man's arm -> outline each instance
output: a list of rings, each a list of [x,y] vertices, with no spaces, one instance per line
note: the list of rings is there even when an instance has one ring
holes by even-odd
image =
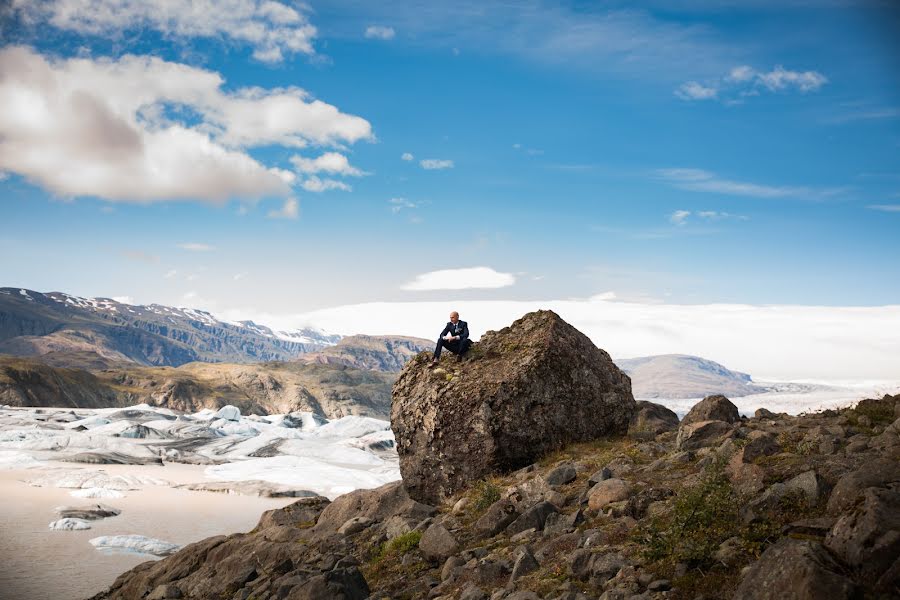
[[[458,339],[461,341],[468,339],[469,335],[468,326],[466,322],[462,322],[463,324],[463,331],[459,334]]]
[[[450,323],[448,323],[439,335],[439,337],[443,337],[449,333],[451,328],[451,327]]]

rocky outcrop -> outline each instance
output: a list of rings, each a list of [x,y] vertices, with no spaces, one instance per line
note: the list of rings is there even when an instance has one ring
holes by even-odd
[[[696,422],[682,429],[724,428],[726,438],[681,451],[671,431],[652,436],[617,436],[586,444],[573,444],[511,473],[495,473],[434,506],[415,501],[400,482],[344,495],[332,502],[316,496],[265,514],[250,533],[216,537],[186,547],[171,557],[138,565],[97,598],[226,598],[279,600],[294,598],[427,598],[435,600],[536,600],[731,598],[738,600],[896,598],[900,592],[900,512],[899,449],[892,444],[870,443],[894,429],[899,398],[889,404],[798,416],[766,414],[732,423],[718,420]]]
[[[397,442],[402,476],[412,498],[435,504],[476,480],[493,473],[503,473],[527,465],[548,452],[569,444],[625,433],[635,408],[628,377],[616,367],[606,352],[597,348],[588,338],[551,311],[531,312],[501,331],[489,332],[469,351],[467,360],[458,365],[453,357],[447,357],[438,369],[428,369],[429,356],[424,353],[409,363],[393,387],[391,421]]]

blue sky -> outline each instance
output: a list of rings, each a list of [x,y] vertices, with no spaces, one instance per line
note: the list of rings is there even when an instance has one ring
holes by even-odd
[[[56,0],[38,6],[16,0],[3,16],[5,45],[0,50],[0,269],[3,285],[255,314],[298,313],[367,302],[563,300],[613,292],[618,300],[641,303],[860,306],[900,305],[900,18],[890,2],[651,2],[638,9],[629,3],[376,3],[344,1],[303,5],[251,0],[212,2],[219,10],[193,12],[187,2],[162,3],[165,21],[135,2]]]

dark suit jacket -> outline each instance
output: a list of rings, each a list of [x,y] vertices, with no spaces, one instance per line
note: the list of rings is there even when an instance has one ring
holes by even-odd
[[[452,322],[448,322],[439,337],[442,337],[449,333],[455,336],[459,336],[461,342],[468,339],[469,335],[468,327],[466,322],[459,319],[455,326]]]

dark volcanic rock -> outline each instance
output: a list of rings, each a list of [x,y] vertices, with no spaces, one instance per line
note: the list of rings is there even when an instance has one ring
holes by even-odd
[[[838,564],[819,543],[784,538],[765,551],[758,561],[749,568],[734,596],[734,600],[813,600],[826,598],[836,600],[855,598],[856,588],[852,582],[842,575]]]
[[[877,580],[900,556],[900,485],[890,488],[869,488],[865,490],[862,502],[854,509],[840,518],[826,538],[826,546],[847,564],[856,569],[866,578],[871,581]]]
[[[677,414],[664,406],[656,403],[645,401],[637,401],[636,406],[636,410],[629,425],[629,434],[641,433],[646,432],[657,434],[669,431],[673,431],[677,429],[679,425],[679,420]]]
[[[411,497],[435,504],[489,473],[506,472],[528,465],[544,454],[568,444],[626,432],[635,407],[629,378],[615,366],[607,353],[597,348],[587,337],[551,311],[531,312],[499,332],[489,332],[471,349],[467,360],[459,364],[449,358],[437,369],[426,368],[431,357],[424,353],[408,363],[393,388],[391,422],[397,441],[402,477]]]
[[[740,420],[740,418],[737,407],[724,396],[720,395],[707,396],[707,397],[692,407],[681,422],[681,426],[703,421],[724,421],[728,423],[734,423]]]

